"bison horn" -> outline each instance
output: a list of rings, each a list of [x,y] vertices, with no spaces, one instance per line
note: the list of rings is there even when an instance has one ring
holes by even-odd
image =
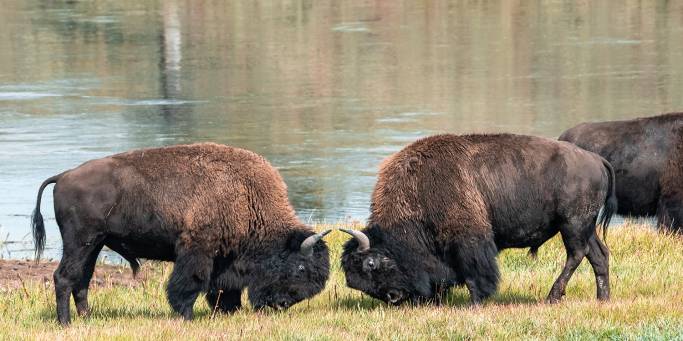
[[[312,235],[306,238],[301,244],[300,248],[300,252],[306,256],[310,256],[312,254],[313,250],[313,246],[321,239],[330,232],[331,232],[331,229],[328,229],[328,230]]]
[[[349,234],[353,236],[358,242],[358,246],[357,251],[365,251],[369,249],[370,247],[370,242],[367,236],[362,232],[357,230],[347,229],[340,229],[340,230]]]

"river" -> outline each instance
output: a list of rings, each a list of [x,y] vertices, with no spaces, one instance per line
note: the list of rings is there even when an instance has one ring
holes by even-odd
[[[236,1],[62,1],[8,0],[0,8],[0,242],[7,240],[1,257],[18,258],[32,256],[29,219],[41,181],[87,160],[131,149],[210,140],[249,149],[265,156],[284,176],[292,203],[305,222],[363,221],[368,215],[369,200],[380,161],[418,137],[444,132],[510,132],[555,137],[578,122],[628,118],[683,109],[683,1],[597,1],[290,1],[268,2]],[[48,189],[42,205],[47,221],[48,257],[59,257],[60,241],[52,210],[52,195]]]

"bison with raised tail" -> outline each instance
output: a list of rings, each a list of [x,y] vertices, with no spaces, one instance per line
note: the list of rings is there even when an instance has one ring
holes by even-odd
[[[567,260],[562,272],[553,285],[548,297],[548,302],[556,302],[562,298],[568,281],[583,258],[587,257],[595,272],[598,299],[607,300],[609,295],[608,250],[596,234],[596,222],[606,226],[617,207],[614,190],[614,174],[609,163],[599,156],[567,143],[536,137],[503,134],[499,135],[439,135],[418,140],[384,161],[372,196],[371,213],[367,227],[362,231],[344,230],[356,237],[345,244],[341,261],[348,285],[391,304],[436,299],[442,291],[456,284],[464,284],[469,289],[472,303],[477,303],[496,292],[499,276],[496,255],[502,249],[530,247],[533,253],[545,242],[559,232],[566,248]],[[604,213],[599,218],[599,210],[604,206]]]
[[[573,143],[586,150],[599,154],[612,164],[617,175],[616,188],[620,214],[638,216],[657,216],[659,226],[683,233],[683,113],[670,113],[662,115],[622,121],[583,123],[564,132],[558,139]]]
[[[227,313],[240,308],[241,290],[248,286],[249,299],[255,308],[266,307],[285,308],[322,291],[329,274],[328,248],[321,239],[328,231],[317,234],[298,220],[287,198],[286,186],[277,171],[262,157],[249,151],[210,143],[131,151],[87,162],[78,167],[47,179],[40,187],[33,217],[33,231],[38,260],[44,247],[45,233],[40,207],[41,194],[47,185],[54,182],[54,207],[63,242],[63,255],[54,276],[58,321],[63,324],[70,323],[69,302],[72,294],[79,314],[88,314],[87,292],[99,251],[106,245],[130,262],[134,272],[138,267],[138,258],[176,262],[167,286],[168,300],[173,309],[187,320],[193,317],[192,307],[199,293],[204,291],[210,306]]]

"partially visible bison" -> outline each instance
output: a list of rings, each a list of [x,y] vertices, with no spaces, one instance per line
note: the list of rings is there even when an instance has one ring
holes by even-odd
[[[167,287],[168,300],[173,309],[186,319],[191,319],[193,305],[200,292],[205,292],[208,303],[224,312],[230,312],[239,308],[242,289],[248,286],[249,300],[256,309],[264,307],[285,308],[322,291],[329,274],[328,247],[320,240],[328,231],[317,234],[298,220],[287,198],[286,186],[277,171],[261,156],[246,150],[210,143],[137,150],[87,162],[78,167],[47,179],[40,187],[33,217],[33,229],[37,260],[44,248],[45,232],[40,207],[42,193],[47,184],[54,183],[54,207],[63,242],[63,255],[54,276],[58,319],[61,324],[70,323],[69,302],[73,294],[78,314],[88,314],[87,292],[99,251],[106,245],[130,262],[135,272],[140,258],[176,262]]]
[[[548,302],[556,302],[563,297],[568,280],[585,256],[595,271],[598,300],[608,300],[609,294],[608,250],[596,234],[596,222],[606,227],[616,207],[613,172],[609,163],[599,156],[568,143],[528,136],[501,134],[497,135],[438,135],[418,140],[384,161],[372,196],[371,213],[367,227],[362,231],[344,230],[356,237],[345,244],[341,261],[348,285],[386,302],[396,304],[408,301],[427,301],[437,299],[444,290],[456,284],[465,284],[475,305],[498,290],[499,274],[496,258],[499,251],[508,248],[530,248],[533,254],[544,242],[560,232],[567,252],[567,262],[548,295]],[[599,218],[601,206],[605,210]]]
[[[624,215],[643,216],[658,216],[658,225],[678,231],[683,227],[683,169],[683,113],[671,113],[663,115],[630,120],[592,123],[583,123],[564,132],[558,139],[573,143],[586,150],[599,154],[611,163],[616,173],[616,191],[619,202],[619,213]]]

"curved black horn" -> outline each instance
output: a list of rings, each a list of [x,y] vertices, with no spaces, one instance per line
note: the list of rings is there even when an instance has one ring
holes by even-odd
[[[306,238],[301,244],[300,248],[300,252],[306,256],[308,256],[312,255],[313,250],[313,246],[321,239],[330,232],[331,232],[331,229],[328,229],[328,230],[312,235]]]
[[[367,236],[362,232],[357,230],[347,229],[340,229],[340,230],[349,234],[353,236],[358,242],[358,246],[357,251],[365,251],[369,249],[370,247],[370,242]]]

